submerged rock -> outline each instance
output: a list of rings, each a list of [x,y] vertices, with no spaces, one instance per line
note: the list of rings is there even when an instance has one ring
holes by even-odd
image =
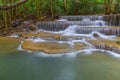
[[[7,37],[0,37],[0,54],[6,54],[10,53],[8,54],[16,52],[17,50],[17,48],[20,42],[20,40],[15,38]]]

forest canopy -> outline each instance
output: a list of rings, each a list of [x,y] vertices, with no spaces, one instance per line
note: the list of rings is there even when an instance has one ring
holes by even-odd
[[[4,24],[6,27],[7,30],[7,24],[8,24],[12,21],[17,18],[17,19],[20,18],[25,18],[31,15],[36,15],[34,16],[38,19],[44,16],[48,16],[52,17],[62,15],[83,15],[100,14],[113,14],[120,13],[120,0],[0,0],[0,23],[1,21],[0,25],[1,24],[5,23]]]

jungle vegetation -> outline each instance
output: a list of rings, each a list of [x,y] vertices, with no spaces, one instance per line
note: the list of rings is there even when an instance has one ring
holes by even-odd
[[[4,29],[7,30],[11,27],[10,24],[13,20],[18,19],[29,17],[29,16],[33,15],[37,18],[35,19],[39,19],[45,16],[53,17],[57,15],[59,16],[60,15],[86,15],[103,14],[113,14],[120,13],[120,0],[0,0],[0,31],[4,25]]]

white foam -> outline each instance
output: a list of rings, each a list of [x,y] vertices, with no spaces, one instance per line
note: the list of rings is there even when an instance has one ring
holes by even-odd
[[[113,36],[108,36],[100,33],[96,31],[93,32],[89,34],[79,34],[75,33],[76,28],[81,26],[76,25],[73,25],[71,26],[70,26],[66,29],[62,31],[55,32],[49,31],[43,31],[46,32],[56,34],[60,34],[66,36],[76,36],[87,37],[93,39],[97,39],[92,35],[96,34],[99,35],[100,38],[107,39],[113,39],[117,36],[111,35]]]
[[[46,41],[40,38],[32,38],[34,39],[29,39],[32,40],[34,42],[44,42]]]
[[[94,33],[95,34],[99,35],[97,36],[103,39],[113,39],[117,37],[113,35],[114,36],[107,36],[96,31],[95,31],[90,34],[88,35],[93,39],[97,39],[94,37]]]
[[[117,36],[111,35],[113,36],[107,36],[96,31],[93,32],[89,34],[79,34],[75,33],[76,26],[77,27],[79,26],[76,25],[72,25],[74,26],[69,26],[66,30],[58,32],[59,33],[65,36],[79,36],[86,37],[94,39],[96,38],[92,35],[97,34],[100,38],[107,39],[113,39]]]
[[[57,21],[69,21],[66,19],[60,19],[58,20],[54,20]]]
[[[90,21],[90,19],[89,18],[85,18],[81,21]]]
[[[17,49],[18,50],[22,51],[23,50],[22,47],[21,47],[24,41],[21,41],[21,42]]]
[[[66,53],[56,54],[47,54],[43,52],[38,52],[33,54],[40,57],[53,57],[51,58],[58,57],[63,57],[63,56],[71,58],[75,58],[77,55],[78,54],[82,54],[80,53],[84,54],[89,55],[96,51],[104,52],[105,53],[114,57],[119,58],[120,58],[120,54],[110,51],[99,49],[95,49],[89,48],[91,49],[87,49],[76,51]]]
[[[51,57],[52,58],[61,57],[65,55],[66,54],[47,54],[43,52],[35,52],[34,55],[40,57],[46,58]]]
[[[20,45],[18,46],[17,50],[22,51],[27,51],[28,53],[32,53],[33,51],[23,49],[22,46],[22,45],[24,41],[21,41]]]
[[[21,46],[23,43],[23,41],[22,41],[18,48],[18,50],[23,51],[27,51],[29,53],[34,53],[34,55],[41,57],[50,57],[55,58],[53,57],[57,58],[55,57],[61,57],[66,56],[67,57],[74,58],[78,55],[77,54],[83,53],[87,55],[89,55],[96,51],[98,51],[106,53],[114,57],[119,58],[120,58],[120,54],[110,51],[101,49],[95,49],[91,48],[77,51],[70,52],[66,53],[56,54],[47,54],[43,52],[35,52],[28,50],[22,49]]]
[[[100,49],[88,49],[84,51],[87,51],[87,53],[90,52],[91,53],[97,51],[103,52],[108,54],[109,55],[114,56],[112,57],[120,58],[120,54],[118,53],[114,53],[116,52],[106,50]]]
[[[12,36],[7,36],[10,37],[15,38],[19,38],[19,36],[14,34],[10,35]]]

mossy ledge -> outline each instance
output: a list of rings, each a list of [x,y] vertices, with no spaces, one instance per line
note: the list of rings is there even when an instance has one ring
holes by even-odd
[[[85,48],[89,46],[85,44],[83,43],[79,43],[81,42],[77,43],[73,43],[76,45],[72,46],[71,45],[67,43],[63,43],[51,42],[34,42],[31,40],[25,40],[21,46],[23,49],[33,51],[40,51],[44,52],[48,54],[59,54],[71,52],[73,51],[85,49]]]

